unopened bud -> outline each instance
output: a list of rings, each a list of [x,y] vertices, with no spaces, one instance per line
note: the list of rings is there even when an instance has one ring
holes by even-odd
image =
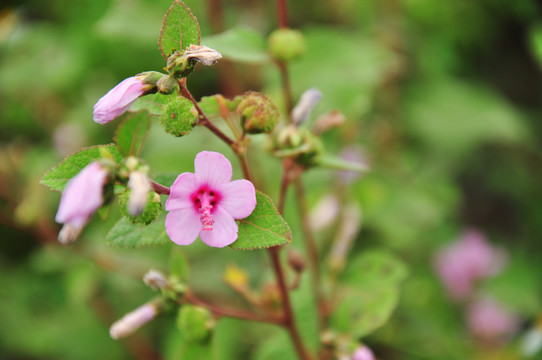
[[[343,113],[338,110],[333,110],[323,115],[322,115],[317,119],[313,129],[313,134],[319,135],[333,128],[338,127],[344,124],[346,118]]]
[[[148,195],[151,190],[151,185],[150,180],[146,174],[138,171],[133,171],[130,175],[129,180],[127,185],[130,190],[130,197],[127,205],[127,209],[130,215],[135,216],[139,216],[144,210],[148,200]]]
[[[274,144],[274,155],[280,157],[293,157],[297,163],[307,168],[319,165],[319,162],[324,152],[323,142],[308,130],[303,128],[298,128],[293,125],[290,125],[281,130],[276,136]]]
[[[305,122],[313,108],[318,104],[322,97],[322,93],[316,88],[311,88],[304,92],[301,97],[299,101],[292,111],[291,114],[292,122],[297,125],[299,125]]]
[[[290,61],[302,55],[305,51],[305,42],[302,33],[299,31],[291,29],[286,29],[282,28],[277,30],[270,34],[268,42],[269,51],[274,58],[280,61]]]
[[[176,79],[171,75],[167,75],[169,76],[164,76],[156,83],[159,92],[163,94],[171,94],[179,89],[179,85]]]
[[[170,134],[179,137],[188,134],[197,123],[198,113],[193,104],[188,99],[180,97],[174,97],[169,102],[162,106],[162,113],[159,119],[162,126],[165,131]]]
[[[299,252],[291,248],[288,252],[288,263],[289,265],[295,272],[300,273],[305,269],[306,265],[305,261],[302,256]]]
[[[350,359],[351,360],[375,360],[374,354],[372,352],[367,346],[362,345],[357,348],[353,353]]]
[[[214,65],[218,60],[222,58],[222,55],[217,51],[213,49],[206,46],[200,45],[196,45],[192,44],[187,48],[183,54],[183,57],[188,60],[194,60],[203,64],[207,66]]]
[[[244,94],[237,107],[237,110],[240,116],[241,125],[245,132],[254,134],[272,131],[277,124],[280,118],[280,113],[277,107],[269,97],[259,93],[251,91]]]
[[[118,198],[121,207],[121,211],[123,215],[129,218],[132,223],[136,223],[149,224],[155,220],[160,214],[162,205],[161,206],[160,197],[153,191],[148,191],[146,197],[146,202],[141,212],[137,215],[131,215],[133,214],[129,211],[134,209],[135,206],[130,207],[130,202],[133,198],[132,195],[132,191],[128,190],[119,195]],[[142,197],[136,201],[142,201]]]
[[[63,245],[67,245],[71,244],[76,241],[82,231],[83,227],[83,226],[78,227],[72,224],[66,223],[64,225],[59,233],[58,237],[58,241]]]
[[[165,276],[162,272],[152,269],[151,269],[144,275],[143,280],[143,282],[147,285],[156,290],[164,288],[168,286],[168,282]]]
[[[158,72],[154,71],[151,71],[142,73],[136,75],[136,78],[140,79],[144,85],[144,88],[146,92],[150,92],[156,87],[158,82],[165,77],[165,74]]]
[[[215,322],[209,310],[200,306],[184,305],[179,310],[177,321],[177,325],[185,337],[190,340],[197,342],[204,342],[210,338],[211,331],[215,324]]]
[[[132,334],[142,326],[151,320],[156,316],[158,312],[156,304],[152,303],[148,303],[143,305],[131,312],[127,314],[119,320],[112,325],[110,329],[110,336],[114,339],[118,339],[126,337]]]

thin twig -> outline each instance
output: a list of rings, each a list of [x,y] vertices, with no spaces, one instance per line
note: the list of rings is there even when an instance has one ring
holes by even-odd
[[[292,121],[291,116],[291,112],[293,108],[293,103],[291,87],[289,77],[288,67],[286,63],[281,61],[275,61],[279,69],[281,76],[282,90],[284,99],[284,103],[288,121],[290,124]]]
[[[280,29],[281,28],[288,28],[287,1],[288,0],[277,0],[277,16]]]
[[[154,191],[159,194],[165,195],[169,195],[170,193],[170,188],[166,186],[160,184],[154,181],[151,181],[151,185]]]

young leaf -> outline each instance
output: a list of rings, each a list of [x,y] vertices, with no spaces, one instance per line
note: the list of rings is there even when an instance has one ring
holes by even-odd
[[[166,60],[176,51],[183,51],[192,44],[199,45],[201,35],[199,25],[196,18],[191,12],[189,8],[180,0],[175,0],[167,12],[164,18],[163,25],[160,32],[159,43],[159,47],[162,54]]]
[[[149,246],[164,245],[170,243],[165,227],[165,221],[163,215],[154,222],[148,225],[146,225],[139,223],[132,223],[126,216],[120,219],[109,232],[106,238],[108,243],[110,246],[126,248],[137,248],[143,246]]]
[[[291,242],[291,231],[288,225],[279,213],[268,196],[256,190],[256,196],[257,204],[252,214],[246,218],[237,221],[239,227],[238,238],[234,243],[230,245],[233,249],[251,250],[264,248],[268,248],[274,246],[286,244]]]
[[[121,154],[125,156],[139,156],[145,139],[150,129],[150,118],[148,113],[144,111],[128,115],[118,127],[115,136],[115,141]]]
[[[255,29],[244,27],[232,29],[216,35],[209,36],[204,38],[204,44],[219,51],[224,57],[238,62],[251,63],[261,63],[269,60],[266,41],[262,35]]]
[[[45,173],[40,182],[40,184],[45,186],[52,190],[62,192],[67,182],[81,171],[85,167],[90,163],[95,160],[101,159],[104,151],[108,152],[116,162],[120,162],[122,158],[115,144],[110,144],[108,145],[98,145],[82,149],[81,151],[66,158],[54,168]]]

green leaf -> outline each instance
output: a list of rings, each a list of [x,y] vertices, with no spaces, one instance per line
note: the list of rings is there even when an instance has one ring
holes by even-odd
[[[384,324],[390,317],[398,302],[400,290],[399,284],[409,275],[406,266],[398,259],[388,252],[376,250],[371,250],[354,259],[350,264],[343,278],[345,285],[340,291],[339,300],[331,317],[330,322],[333,329],[359,337],[366,336]]]
[[[144,111],[136,113],[128,115],[118,127],[115,136],[115,141],[121,154],[125,156],[139,156],[145,139],[150,129],[150,118],[148,113]]]
[[[256,196],[257,204],[251,215],[246,218],[237,221],[239,227],[238,238],[234,243],[230,245],[233,249],[251,250],[265,248],[286,244],[290,242],[292,236],[291,231],[288,225],[279,213],[268,196],[256,190]]]
[[[122,157],[117,148],[113,143],[108,145],[98,145],[82,149],[81,151],[67,157],[55,167],[47,172],[40,181],[40,184],[45,186],[52,190],[62,192],[67,182],[81,171],[85,167],[93,161],[101,159],[104,152],[108,152],[116,162],[120,162]]]
[[[154,94],[146,95],[139,98],[133,103],[128,111],[133,112],[147,111],[151,115],[155,116],[159,116],[162,112],[162,106],[166,103],[171,99],[172,95],[166,95],[159,93]]]
[[[246,27],[241,27],[228,30],[220,34],[205,37],[202,42],[207,46],[219,51],[224,57],[238,62],[253,63],[261,63],[266,61],[270,58],[267,53],[267,45],[265,39],[257,30]]]
[[[107,241],[110,246],[126,248],[137,248],[143,246],[149,246],[164,245],[170,243],[170,241],[165,228],[165,220],[163,214],[158,220],[148,225],[146,225],[139,223],[133,223],[126,217],[121,218],[110,231],[106,237]]]
[[[180,0],[175,0],[167,12],[164,18],[163,25],[160,32],[159,43],[160,50],[163,56],[166,60],[176,51],[183,51],[192,44],[199,45],[200,43],[200,29],[196,18],[191,12],[189,8]]]

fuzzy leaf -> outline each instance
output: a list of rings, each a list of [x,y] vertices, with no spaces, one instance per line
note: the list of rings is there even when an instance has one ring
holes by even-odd
[[[150,129],[150,124],[151,126],[149,115],[146,111],[140,112],[128,115],[118,127],[115,136],[115,141],[121,154],[125,156],[139,156],[145,139]]]
[[[261,63],[267,61],[269,58],[267,51],[267,45],[265,39],[259,32],[254,29],[245,27],[241,27],[232,29],[216,35],[205,37],[203,42],[205,45],[217,50],[226,58],[239,62],[250,63]]]
[[[126,216],[120,219],[109,232],[106,238],[108,243],[110,246],[126,248],[137,248],[143,246],[149,246],[164,245],[170,243],[169,237],[166,232],[164,216],[161,216],[154,222],[148,225],[146,225],[139,223],[132,223]]]
[[[201,35],[199,25],[197,20],[188,7],[181,0],[175,0],[167,12],[164,18],[163,25],[160,32],[159,43],[159,47],[162,54],[166,60],[176,51],[183,51],[192,44],[199,45]]]
[[[55,167],[44,174],[40,181],[40,184],[45,186],[52,190],[62,192],[67,182],[78,173],[92,161],[101,159],[104,151],[109,153],[117,163],[123,159],[114,143],[108,145],[98,145],[82,149],[81,151],[67,157]]]
[[[230,245],[233,249],[250,250],[265,248],[286,244],[291,242],[291,231],[288,225],[278,212],[271,200],[268,196],[256,190],[256,196],[257,204],[252,214],[246,218],[237,221],[239,227],[238,238],[234,243]]]

